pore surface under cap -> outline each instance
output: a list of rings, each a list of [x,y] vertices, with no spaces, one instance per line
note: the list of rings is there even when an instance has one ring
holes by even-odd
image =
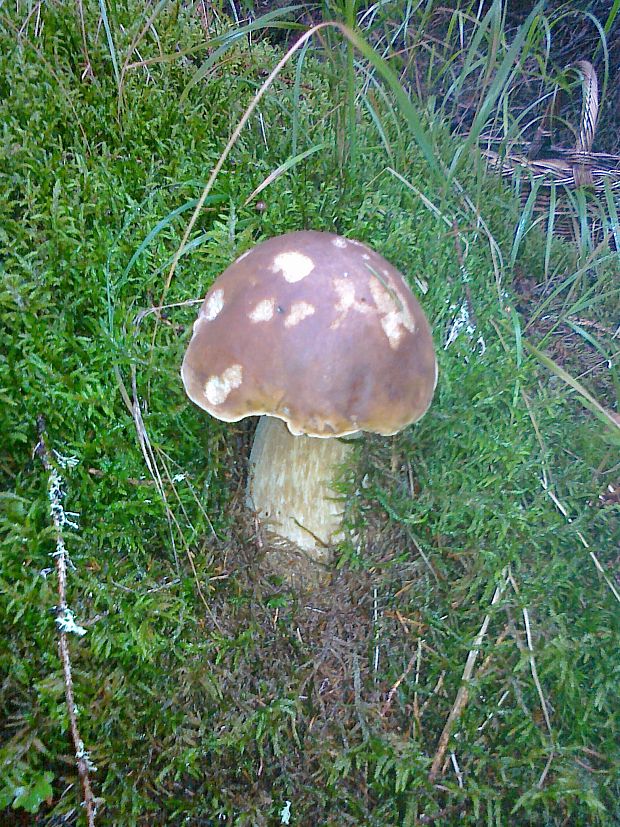
[[[182,376],[189,398],[212,415],[224,421],[237,421],[247,416],[267,414],[283,418],[292,432],[324,437],[342,435],[362,430],[391,435],[422,416],[430,405],[436,382],[436,362],[430,329],[424,313],[399,272],[382,257],[363,244],[329,233],[302,231],[268,239],[237,259],[213,284],[202,305],[182,366]]]

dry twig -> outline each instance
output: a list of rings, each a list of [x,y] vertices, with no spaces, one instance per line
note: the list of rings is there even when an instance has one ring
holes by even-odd
[[[65,525],[74,525],[68,517],[62,505],[62,479],[53,462],[45,438],[45,421],[41,415],[37,419],[38,441],[33,452],[40,460],[48,476],[48,493],[50,504],[50,512],[55,534],[56,550],[52,553],[55,563],[58,581],[58,603],[56,607],[56,623],[59,633],[59,651],[63,672],[66,704],[69,718],[71,736],[75,752],[76,764],[82,787],[83,801],[86,813],[88,827],[95,827],[96,804],[91,786],[89,772],[96,769],[90,759],[79,733],[68,642],[68,635],[72,633],[81,636],[87,632],[84,628],[76,624],[73,614],[67,603],[67,567],[70,562],[64,540],[63,529]]]
[[[417,653],[412,656],[404,671],[393,685],[389,692],[385,703],[380,713],[381,717],[384,717],[388,712],[393,700],[394,695],[403,681],[407,676],[416,662],[419,654]]]

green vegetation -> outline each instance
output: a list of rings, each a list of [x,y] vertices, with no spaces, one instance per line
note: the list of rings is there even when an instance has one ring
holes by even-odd
[[[434,3],[325,9],[324,19],[358,20],[360,32],[324,27],[293,55],[253,109],[226,159],[221,154],[264,81],[300,32],[300,9],[274,11],[245,29],[224,5],[101,3],[4,6],[0,11],[1,181],[0,532],[0,814],[1,823],[80,824],[85,820],[70,734],[53,609],[58,601],[46,472],[33,454],[41,414],[64,482],[69,518],[64,537],[75,568],[69,572],[69,603],[86,634],[69,640],[80,732],[92,761],[98,825],[279,825],[305,825],[530,824],[613,825],[620,820],[619,522],[618,517],[618,430],[607,413],[618,410],[618,258],[608,241],[618,229],[611,189],[606,193],[607,235],[573,244],[545,238],[532,210],[486,172],[476,142],[492,126],[513,141],[528,120],[510,115],[510,102],[537,69],[542,84],[555,74],[544,49],[556,23],[536,8],[519,34],[507,31],[499,2],[480,20],[476,3],[444,18]],[[420,423],[391,440],[368,436],[356,446],[356,460],[340,479],[351,537],[341,548],[333,582],[321,595],[298,599],[258,572],[261,542],[243,507],[244,474],[253,423],[225,425],[196,410],[184,396],[178,370],[199,300],[225,265],[262,237],[309,227],[339,232],[369,242],[407,275],[434,328],[441,375],[432,409]],[[617,2],[599,28],[606,50],[616,23]],[[472,114],[466,129],[453,133],[464,95]],[[424,103],[408,95],[407,72],[416,77]],[[456,331],[453,320],[467,311],[472,329]],[[204,201],[185,243],[182,239],[199,199]],[[258,197],[248,197],[278,169]]]

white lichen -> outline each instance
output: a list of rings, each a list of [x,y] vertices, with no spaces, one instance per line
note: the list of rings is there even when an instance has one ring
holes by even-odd
[[[79,459],[74,455],[68,456],[63,455],[56,450],[53,450],[53,454],[56,460],[60,467],[65,468],[72,468],[76,467],[79,463]]]
[[[284,806],[280,812],[281,824],[286,825],[290,825],[291,811],[291,806],[292,802],[290,800],[286,800]]]
[[[66,607],[58,613],[55,621],[60,632],[68,634],[75,634],[81,637],[86,634],[87,630],[76,623],[74,615],[70,608]]]
[[[476,327],[471,314],[468,300],[464,299],[458,310],[456,305],[451,305],[450,310],[457,311],[447,332],[444,350],[451,346],[463,331],[471,341],[476,333]],[[486,350],[486,343],[482,335],[479,335],[476,340],[476,344],[480,355],[484,354]]]
[[[88,770],[92,772],[97,772],[97,767],[92,761],[87,750],[85,748],[84,742],[80,739],[78,742],[76,751],[75,756],[78,761],[82,760],[85,761]],[[77,715],[77,709],[76,712]]]

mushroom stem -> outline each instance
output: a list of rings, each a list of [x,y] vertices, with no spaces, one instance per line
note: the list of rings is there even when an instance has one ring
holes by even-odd
[[[293,436],[283,421],[272,417],[262,416],[259,422],[251,452],[247,494],[249,504],[269,538],[277,544],[290,544],[304,553],[300,556],[312,564],[325,565],[330,562],[332,545],[342,538],[342,519],[344,504],[330,488],[338,468],[347,458],[352,450],[351,444],[336,438],[317,438],[304,435]],[[304,572],[279,571],[288,582],[304,577]]]

